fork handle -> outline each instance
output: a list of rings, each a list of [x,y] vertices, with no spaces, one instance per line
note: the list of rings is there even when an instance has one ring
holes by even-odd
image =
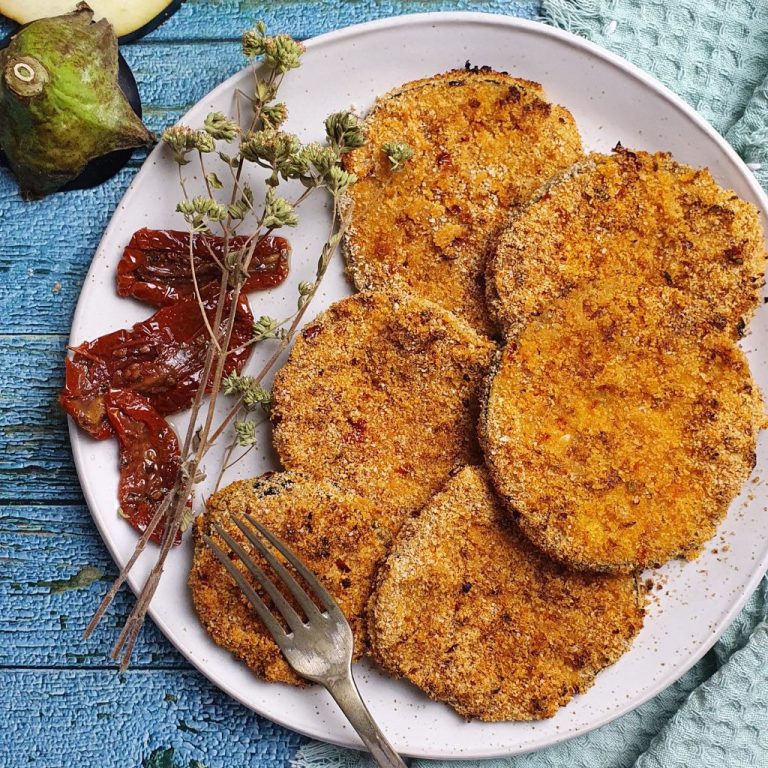
[[[345,676],[329,681],[325,686],[370,752],[377,765],[383,768],[409,768],[389,743],[380,729],[373,719],[360,695],[350,669]]]

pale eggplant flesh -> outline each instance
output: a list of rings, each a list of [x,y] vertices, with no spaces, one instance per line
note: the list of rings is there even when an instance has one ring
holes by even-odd
[[[106,0],[90,0],[89,5],[94,12],[94,20],[106,18],[112,25],[121,43],[129,42],[149,33],[162,23],[180,7],[183,0]],[[75,0],[0,0],[0,14],[21,24],[25,24],[43,18],[65,14],[73,11]]]

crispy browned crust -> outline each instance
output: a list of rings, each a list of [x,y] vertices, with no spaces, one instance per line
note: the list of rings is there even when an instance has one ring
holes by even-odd
[[[493,483],[517,518],[523,531],[548,554],[581,569],[630,570],[656,565],[678,556],[693,557],[710,537],[754,465],[757,430],[764,424],[762,401],[743,355],[726,331],[702,336],[688,332],[680,314],[689,304],[686,296],[672,287],[657,288],[619,278],[576,289],[530,322],[505,349],[489,377],[480,422],[480,438]]]
[[[389,673],[407,678],[433,698],[447,703],[465,717],[490,721],[539,719],[551,716],[574,696],[590,687],[597,672],[622,656],[643,624],[645,594],[632,577],[581,573],[569,570],[540,554],[515,528],[493,494],[485,471],[475,467],[462,470],[435,496],[418,517],[405,524],[380,572],[370,606],[370,625],[373,656]]]
[[[321,477],[328,477],[380,501],[388,510],[386,524],[396,533],[406,515],[418,510],[445,481],[452,469],[479,458],[476,434],[480,386],[496,346],[476,333],[466,323],[438,305],[409,295],[365,292],[337,302],[303,329],[285,366],[277,374],[272,391],[273,443],[283,465]]]
[[[355,659],[366,650],[368,642],[365,608],[372,589],[376,570],[388,551],[391,538],[387,529],[378,522],[381,515],[376,503],[338,487],[330,481],[310,480],[297,473],[270,473],[254,480],[236,482],[215,494],[208,500],[205,513],[195,520],[193,564],[188,579],[194,606],[202,624],[213,640],[246,663],[257,676],[267,681],[301,685],[305,684],[290,668],[238,587],[203,541],[203,533],[210,535],[226,552],[227,546],[213,530],[214,523],[218,523],[241,544],[246,544],[246,539],[231,520],[250,513],[290,546],[337,600],[352,628],[355,639]],[[240,570],[247,575],[245,567],[238,561]],[[269,598],[259,589],[260,594],[269,602]],[[257,558],[264,568],[267,562]]]
[[[359,290],[400,288],[438,303],[468,320],[478,331],[490,335],[494,330],[484,307],[484,265],[487,240],[503,222],[510,207],[523,202],[549,177],[581,158],[581,141],[573,117],[567,110],[546,100],[541,85],[487,69],[456,70],[406,84],[379,98],[366,121],[366,145],[345,156],[345,167],[359,176],[344,204],[352,220],[342,243],[351,278]],[[416,153],[400,171],[393,172],[382,148],[386,142],[406,142]]]
[[[518,334],[531,317],[535,317],[555,300],[583,283],[619,276],[639,276],[649,285],[674,287],[685,296],[681,319],[697,333],[727,330],[733,337],[740,333],[759,302],[759,291],[764,282],[766,253],[756,208],[716,184],[708,170],[696,170],[673,160],[668,153],[653,154],[619,148],[611,155],[594,154],[546,184],[529,203],[517,209],[491,249],[487,267],[486,293],[490,314],[509,338]]]

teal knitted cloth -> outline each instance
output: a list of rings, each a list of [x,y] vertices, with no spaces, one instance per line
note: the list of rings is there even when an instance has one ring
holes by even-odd
[[[768,191],[768,0],[542,0],[543,20],[595,41],[652,74],[696,108],[740,153],[764,187]],[[768,768],[768,576],[739,616],[711,651],[677,682],[645,705],[597,730],[557,746],[524,756],[488,761],[482,768]],[[293,762],[294,768],[362,768],[372,765],[367,757],[354,752],[312,743],[302,748]],[[440,768],[441,764],[415,760],[412,768]],[[454,768],[476,763],[449,763]]]

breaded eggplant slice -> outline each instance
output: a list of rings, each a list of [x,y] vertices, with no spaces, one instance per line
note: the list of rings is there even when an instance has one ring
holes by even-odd
[[[757,433],[764,423],[762,400],[743,354],[725,331],[701,337],[680,330],[680,308],[688,299],[673,287],[654,288],[620,279],[601,281],[571,292],[529,323],[502,352],[488,382],[480,424],[480,438],[493,483],[528,537],[548,554],[577,568],[624,572],[660,564],[675,557],[693,558],[713,533],[754,466]]]
[[[764,282],[766,255],[757,209],[717,184],[707,169],[697,170],[677,162],[667,153],[652,154],[617,147],[612,155],[595,154],[545,185],[529,203],[515,212],[489,252],[486,283],[489,311],[504,333],[511,338],[555,300],[584,283],[622,275],[635,275],[651,285],[676,287],[686,298],[681,317],[694,332],[726,331],[735,337],[741,332],[759,303],[759,291]]]
[[[430,301],[402,294],[363,292],[337,302],[303,329],[285,366],[278,372],[273,386],[271,412],[274,446],[284,467],[331,479],[377,500],[388,509],[385,524],[396,534],[405,516],[420,509],[456,467],[480,459],[476,436],[480,389],[496,348],[493,343],[477,334],[466,322]]]
[[[245,514],[251,515],[284,540],[315,574],[338,602],[350,624],[355,638],[355,659],[366,651],[368,643],[365,610],[374,582],[375,574],[391,543],[390,533],[378,522],[381,515],[376,503],[327,481],[310,479],[298,473],[267,473],[253,480],[235,482],[207,499],[206,512],[195,520],[193,564],[188,579],[194,606],[203,626],[216,643],[230,651],[259,677],[270,682],[281,682],[300,686],[306,684],[291,669],[243,594],[203,540],[206,533],[227,552],[229,548],[213,528],[217,522],[237,541],[252,551],[245,537],[235,524],[234,519],[242,520]],[[256,583],[240,560],[233,556],[233,560],[256,588]],[[268,570],[266,562],[257,555],[255,560]],[[268,605],[270,599],[258,588]]]
[[[349,273],[358,290],[402,289],[440,304],[468,320],[477,331],[490,335],[495,331],[484,306],[484,265],[488,239],[504,221],[511,207],[528,200],[545,180],[582,158],[581,140],[571,113],[547,100],[540,85],[485,68],[448,72],[406,84],[379,98],[365,122],[366,144],[344,156],[345,167],[359,177],[344,202],[352,220],[342,242]],[[395,171],[385,151],[386,143],[405,143],[414,151],[413,157]]]
[[[469,466],[450,480],[417,517],[406,523],[381,571],[371,600],[369,621],[373,657],[390,673],[407,678],[434,699],[446,702],[465,717],[490,721],[542,719],[553,715],[575,695],[589,688],[600,670],[616,661],[627,649],[643,623],[645,594],[631,576],[580,573],[566,568],[541,554],[515,527],[493,493],[484,469]]]

